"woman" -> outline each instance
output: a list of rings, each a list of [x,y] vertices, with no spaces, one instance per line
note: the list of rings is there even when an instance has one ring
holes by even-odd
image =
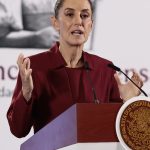
[[[114,76],[114,71],[106,66],[111,62],[105,59],[87,53],[83,51],[83,47],[92,29],[93,22],[92,18],[93,10],[92,4],[90,0],[82,0],[78,1],[70,0],[57,0],[55,8],[55,17],[51,18],[55,29],[59,32],[60,38],[58,43],[48,51],[26,58],[21,54],[18,58],[18,64],[20,72],[18,78],[11,105],[8,111],[7,115],[11,131],[15,136],[20,137],[26,136],[33,125],[35,133],[68,108],[75,103],[93,103],[96,97],[100,103],[113,102],[121,102],[122,100],[126,100],[134,96],[138,96],[140,92],[130,82],[122,85],[117,75]],[[142,82],[138,75],[134,73],[132,79],[140,86],[142,86]],[[97,93],[93,101],[93,92]]]

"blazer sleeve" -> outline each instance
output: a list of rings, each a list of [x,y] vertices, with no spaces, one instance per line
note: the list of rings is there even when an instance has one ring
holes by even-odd
[[[15,88],[11,103],[7,113],[7,117],[11,132],[12,132],[12,134],[19,138],[26,136],[30,131],[31,128],[33,124],[33,118],[32,114],[33,108],[33,103],[35,98],[34,97],[34,88],[33,90],[31,98],[28,103],[23,96],[22,89],[22,84],[21,79],[19,74],[18,76],[17,83]],[[34,86],[35,88],[35,85]]]

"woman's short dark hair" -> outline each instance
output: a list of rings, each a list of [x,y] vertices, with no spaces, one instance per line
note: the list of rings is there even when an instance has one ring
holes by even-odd
[[[57,0],[55,4],[55,5],[54,9],[55,17],[58,18],[59,11],[60,9],[63,5],[65,0]],[[92,14],[94,11],[94,9],[93,4],[91,0],[88,0],[89,3],[91,8]]]

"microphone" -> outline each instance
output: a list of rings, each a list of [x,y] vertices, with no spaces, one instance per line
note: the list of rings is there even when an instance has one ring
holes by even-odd
[[[118,67],[112,64],[108,64],[108,68],[109,67],[115,70],[116,71],[120,72],[126,76],[139,90],[147,97],[149,96],[145,93],[146,92],[141,89],[143,88],[141,88],[131,79],[126,75],[128,74],[126,74]]]
[[[95,89],[92,82],[89,72],[89,65],[87,61],[85,61],[84,64],[84,66],[86,70],[88,79],[90,84],[92,88],[93,97],[94,101],[95,104],[99,104],[100,102],[97,98]]]

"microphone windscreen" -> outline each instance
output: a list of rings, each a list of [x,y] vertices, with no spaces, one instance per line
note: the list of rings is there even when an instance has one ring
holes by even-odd
[[[118,67],[112,64],[108,64],[108,68],[109,67],[117,71],[121,71],[122,70]]]

